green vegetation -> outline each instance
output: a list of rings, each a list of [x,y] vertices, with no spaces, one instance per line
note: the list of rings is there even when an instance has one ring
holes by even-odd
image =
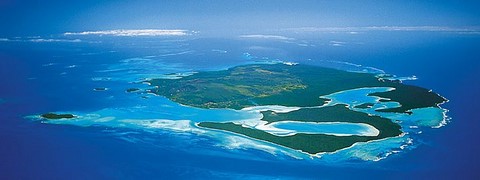
[[[140,91],[140,89],[138,88],[130,88],[125,91],[128,93],[130,93]]]
[[[41,117],[47,119],[70,119],[75,117],[74,115],[70,114],[61,114],[49,113],[45,113],[47,114],[42,114]]]
[[[395,108],[385,109],[376,110],[382,112],[405,112],[409,113],[409,110],[417,108],[430,107],[437,107],[437,105],[446,101],[446,99],[442,97],[437,94],[420,87],[404,85],[402,84],[395,84],[395,90],[387,92],[373,93],[369,95],[392,99],[390,100],[398,102],[403,106]]]
[[[268,97],[293,91],[307,88],[300,79],[290,74],[279,69],[271,69],[263,68],[263,65],[252,65],[250,66],[241,66],[224,71],[205,72],[199,73],[179,79],[155,79],[150,81],[152,86],[159,86],[151,92],[170,98],[179,103],[197,107],[208,108],[227,108],[240,109],[244,107],[255,105],[254,98]]]
[[[393,81],[379,81],[375,74],[349,72],[327,68],[307,65],[300,65],[290,66],[282,64],[263,64],[259,65],[249,65],[239,66],[225,70],[219,71],[201,72],[185,77],[178,79],[156,79],[150,80],[151,86],[158,86],[149,91],[168,98],[179,103],[191,106],[205,108],[223,108],[240,109],[246,107],[257,105],[273,105],[296,106],[304,107],[311,106],[319,106],[324,104],[326,100],[318,98],[319,96],[326,95],[340,91],[365,87],[393,87],[397,89],[390,92],[375,93],[371,95],[387,98],[400,103],[403,107],[380,110],[387,112],[396,112],[405,113],[412,109],[427,107],[436,107],[437,104],[445,101],[445,99],[426,89],[414,86],[406,85]]]

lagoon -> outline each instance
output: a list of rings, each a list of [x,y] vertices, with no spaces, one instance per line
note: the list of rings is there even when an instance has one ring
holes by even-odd
[[[362,136],[378,136],[379,132],[376,128],[370,125],[363,123],[357,123],[335,122],[311,122],[289,121],[279,121],[281,122],[276,122],[269,125],[271,127],[282,130],[289,131],[293,133],[318,134],[323,134],[339,136],[351,136],[355,135]]]

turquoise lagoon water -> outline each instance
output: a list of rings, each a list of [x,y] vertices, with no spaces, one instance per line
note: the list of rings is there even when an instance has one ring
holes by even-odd
[[[402,125],[402,130],[407,131],[417,129],[418,126],[429,127],[440,127],[446,124],[448,119],[446,114],[448,110],[438,107],[432,107],[413,109],[411,110],[412,114],[400,113],[390,113],[375,111],[379,109],[385,109],[398,107],[401,105],[396,102],[384,102],[378,101],[382,98],[373,96],[368,96],[368,94],[378,92],[384,92],[394,90],[394,88],[388,87],[374,87],[370,88],[362,88],[343,91],[324,96],[321,97],[331,99],[331,100],[327,106],[338,104],[344,104],[349,106],[349,109],[356,111],[374,115],[394,120]],[[371,103],[374,105],[369,108],[356,108],[354,107],[364,103]]]
[[[353,135],[368,136],[374,136],[378,135],[378,130],[368,124],[358,123],[331,122],[325,123],[299,122],[297,121],[285,121],[283,122],[272,123],[271,127],[272,126],[279,129],[290,131],[297,133],[316,134],[326,134],[340,136],[349,136]]]

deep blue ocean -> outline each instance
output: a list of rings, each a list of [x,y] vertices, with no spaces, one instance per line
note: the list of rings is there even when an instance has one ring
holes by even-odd
[[[352,179],[356,178],[393,179],[480,179],[480,112],[480,36],[476,34],[462,34],[446,32],[411,32],[379,31],[356,34],[293,34],[294,40],[285,41],[244,39],[236,37],[213,38],[196,35],[185,37],[77,37],[65,37],[61,35],[53,35],[49,37],[9,38],[0,42],[0,179],[236,179]],[[449,110],[450,122],[444,127],[436,129],[425,129],[413,149],[392,155],[378,162],[360,162],[329,164],[278,157],[255,149],[235,150],[216,148],[208,138],[160,132],[156,133],[97,125],[84,127],[71,125],[46,124],[25,117],[49,112],[90,112],[137,102],[131,99],[141,95],[124,93],[126,88],[141,86],[132,82],[161,74],[222,69],[251,62],[245,56],[246,52],[254,56],[324,66],[326,61],[342,61],[376,68],[398,76],[417,76],[417,80],[403,82],[431,89],[451,101],[441,106]],[[125,60],[139,58],[159,58],[155,64],[142,63],[125,65]],[[58,39],[63,41],[31,41],[39,38]],[[108,87],[108,91],[93,91],[99,87]],[[248,158],[247,154],[258,154],[259,158]],[[196,146],[185,145],[193,142],[201,144]],[[203,146],[210,151],[201,153]]]

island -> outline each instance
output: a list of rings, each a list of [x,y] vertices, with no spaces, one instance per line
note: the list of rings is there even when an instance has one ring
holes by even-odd
[[[385,92],[376,92],[368,95],[381,98],[379,102],[397,102],[401,106],[392,108],[380,108],[375,111],[389,113],[412,113],[411,110],[421,108],[436,107],[447,100],[432,91],[421,87],[404,84],[400,81],[382,79],[375,74],[345,71],[317,66],[298,64],[252,64],[233,67],[225,70],[200,72],[180,78],[151,79],[147,81],[151,87],[148,92],[163,96],[181,104],[201,108],[226,108],[238,110],[258,106],[269,106],[298,107],[297,110],[285,112],[261,111],[263,117],[260,121],[265,121],[267,125],[277,122],[288,122],[292,121],[314,123],[336,122],[357,123],[368,124],[380,132],[375,136],[349,135],[344,136],[328,134],[296,133],[289,135],[282,136],[236,122],[209,122],[207,118],[206,121],[195,124],[199,127],[224,131],[271,143],[314,155],[319,153],[332,152],[349,147],[356,143],[401,136],[403,132],[400,125],[394,120],[353,110],[351,108],[371,109],[374,103],[365,103],[352,108],[341,104],[326,106],[331,100],[326,98],[319,98],[322,96],[353,89],[372,87],[388,87],[393,89]]]
[[[108,90],[108,88],[102,87],[97,87],[92,90],[97,91],[104,91]]]
[[[223,108],[240,109],[251,106],[266,105],[298,106],[303,107],[324,105],[329,99],[317,98],[320,96],[351,89],[367,87],[392,87],[396,89],[388,92],[376,93],[372,95],[398,102],[403,106],[397,108],[380,110],[387,112],[405,113],[412,109],[427,107],[434,107],[446,101],[446,99],[427,89],[415,86],[403,84],[397,81],[380,81],[375,74],[351,72],[309,65],[259,64],[255,65],[247,65],[234,67],[226,70],[201,72],[178,79],[154,79],[147,81],[151,86],[157,87],[148,91],[168,98],[181,104],[203,108]]]
[[[61,114],[51,113],[48,113],[40,115],[40,117],[51,120],[60,119],[71,119],[76,117],[72,114]]]
[[[128,88],[128,90],[127,88],[125,92],[129,93],[141,91],[140,90],[139,88]]]

